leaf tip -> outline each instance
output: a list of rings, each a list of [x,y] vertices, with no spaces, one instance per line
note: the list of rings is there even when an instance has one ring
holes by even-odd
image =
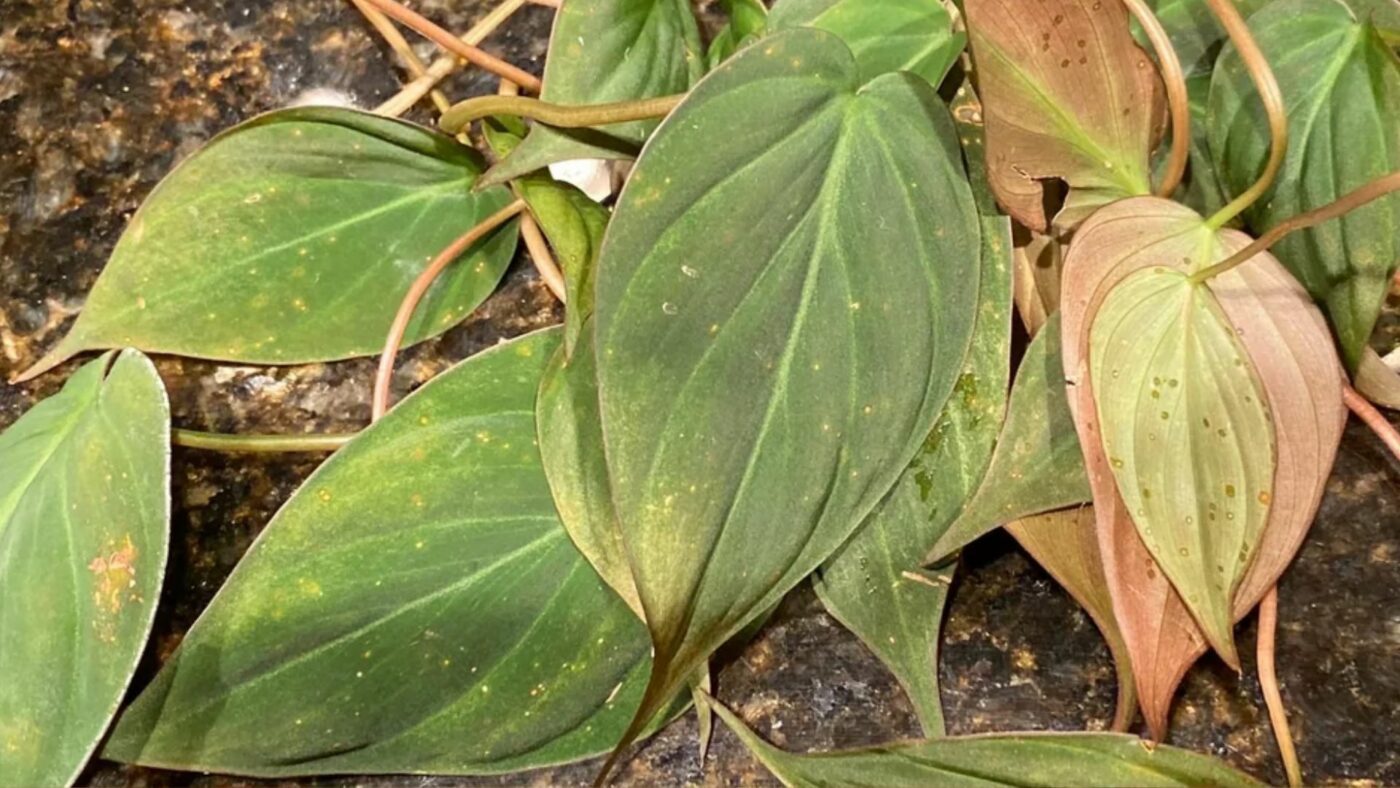
[[[70,347],[67,337],[27,369],[10,377],[8,382],[12,385],[28,382],[47,372],[51,371],[73,357],[78,351]]]

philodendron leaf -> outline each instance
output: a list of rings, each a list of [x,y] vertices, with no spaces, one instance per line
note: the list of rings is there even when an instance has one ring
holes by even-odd
[[[1131,656],[1115,618],[1096,533],[1094,510],[1089,505],[1071,508],[1023,518],[1006,524],[1005,528],[1017,541],[1088,613],[1105,638],[1115,663],[1118,684],[1117,705],[1111,728],[1116,731],[1127,731],[1135,720],[1138,708],[1135,682],[1131,666]]]
[[[686,92],[705,72],[704,51],[689,0],[567,0],[557,11],[546,58],[541,99],[558,104],[583,105],[635,100]],[[482,183],[499,184],[553,163],[575,159],[632,159],[655,127],[656,121],[635,121],[593,129],[559,129],[536,123],[520,146],[487,173]]]
[[[1211,12],[1207,0],[1146,0],[1148,5],[1168,35],[1187,79],[1211,74],[1216,60],[1228,37],[1223,27]],[[1247,18],[1272,0],[1233,0],[1238,11]],[[1135,20],[1132,30],[1143,47],[1150,48],[1150,42]]]
[[[997,785],[1056,788],[1068,785],[1091,787],[1137,786],[1141,788],[1211,786],[1220,788],[1262,785],[1214,758],[1177,748],[1151,744],[1133,735],[1096,733],[1031,733],[982,735],[900,741],[872,747],[823,753],[793,754],[774,747],[748,728],[737,716],[717,702],[710,701],[716,713],[767,768],[789,788],[922,788],[926,786],[977,787]]]
[[[1131,37],[1123,3],[1092,0],[1047,0],[1030,4],[1016,0],[966,0],[965,8],[981,95],[986,109],[988,167],[997,197],[1013,218],[1030,228],[1045,233],[1051,226],[1044,207],[1044,181],[1059,178],[1070,186],[1065,209],[1054,219],[1057,226],[1068,230],[1096,208],[1117,198],[1150,193],[1149,156],[1162,91],[1155,67]]]
[[[1246,214],[1250,226],[1259,234],[1294,215],[1318,208],[1376,178],[1400,168],[1400,61],[1372,24],[1358,20],[1338,0],[1277,0],[1249,19],[1250,27],[1278,82],[1288,115],[1289,145],[1283,168],[1270,193]],[[1400,257],[1400,196],[1387,196],[1336,220],[1287,236],[1273,248],[1274,253],[1324,305],[1350,368],[1358,366]],[[1252,185],[1269,154],[1269,134],[1265,115],[1240,56],[1228,48],[1217,64],[1210,92],[1210,147],[1223,183],[1235,195]]]
[[[327,461],[275,517],[159,674],[121,719],[103,756],[125,762],[257,776],[284,776],[335,773],[500,773],[575,760],[607,750],[626,726],[648,673],[646,631],[578,554],[559,524],[534,443],[533,403],[541,369],[560,343],[557,329],[525,336],[474,357],[430,382]]]
[[[954,519],[983,477],[1006,406],[1011,338],[1010,223],[1005,217],[982,217],[983,244],[979,302],[972,344],[952,396],[924,445],[891,491],[846,545],[821,567],[813,585],[825,608],[855,634],[891,669],[910,698],[926,736],[943,735],[942,711],[937,682],[937,646],[951,570],[930,572],[919,568],[929,548]]]
[[[113,718],[147,642],[163,579],[169,543],[169,412],[164,390],[151,362],[134,350],[106,355],[79,368],[58,394],[36,405],[0,436],[0,668],[0,785],[69,785],[75,780]]]
[[[838,36],[850,47],[857,60],[861,79],[867,81],[888,72],[907,71],[922,77],[935,87],[939,85],[965,47],[967,39],[966,33],[954,30],[951,16],[940,0],[780,0],[773,9],[768,26],[775,31],[804,26],[825,30]]]
[[[608,210],[571,185],[555,180],[544,173],[537,173],[520,178],[516,183],[520,193],[547,239],[564,276],[567,301],[565,315],[563,352],[571,356],[579,343],[584,324],[592,316],[594,305],[594,282],[596,263],[609,217]]]
[[[1012,520],[1089,501],[1091,496],[1072,417],[1066,399],[1064,374],[1061,366],[1059,317],[1057,312],[1034,338],[1021,361],[1011,395],[1006,420],[1002,427],[990,465],[976,491],[951,526],[941,536],[925,560],[926,564],[941,563],[977,538]]]
[[[1090,368],[1104,448],[1118,483],[1118,490],[1145,544],[1194,615],[1207,638],[1227,663],[1239,668],[1233,640],[1232,601],[1262,536],[1274,494],[1275,435],[1262,385],[1245,350],[1207,285],[1192,281],[1187,271],[1156,265],[1134,272],[1108,291],[1092,321],[1089,350]]]
[[[466,230],[509,202],[505,189],[471,190],[481,166],[474,152],[443,135],[403,122],[345,109],[303,108],[271,112],[223,133],[169,174],[135,213],[68,336],[25,377],[33,376],[84,350],[130,345],[149,351],[241,362],[278,364],[330,360],[375,353],[381,350],[398,302],[430,258]],[[494,290],[514,254],[516,231],[513,223],[485,238],[435,283],[407,328],[406,343],[440,334],[462,319]]]
[[[657,665],[642,716],[673,691],[716,647],[827,559],[890,490],[921,444],[952,392],[968,347],[977,306],[979,239],[977,216],[948,114],[927,82],[906,74],[884,75],[862,86],[854,57],[837,37],[822,31],[796,28],[739,52],[701,83],[652,137],[621,198],[604,244],[597,285],[596,339],[603,429],[619,519],[654,642]],[[746,134],[732,135],[735,118],[745,118]]]
[[[1071,400],[1093,491],[1100,545],[1118,622],[1130,651],[1143,712],[1156,738],[1165,737],[1171,699],[1187,669],[1205,650],[1206,639],[1171,582],[1159,570],[1119,493],[1114,470],[1102,443],[1095,389],[1088,372],[1090,327],[1108,292],[1138,271],[1165,265],[1194,271],[1248,245],[1249,238],[1235,231],[1213,232],[1196,212],[1175,203],[1151,197],[1122,201],[1099,212],[1080,229],[1066,259],[1062,333]],[[1208,286],[1254,369],[1267,400],[1277,448],[1269,519],[1253,561],[1232,600],[1232,620],[1236,622],[1252,610],[1293,558],[1314,516],[1338,446],[1345,417],[1340,364],[1320,314],[1276,260],[1264,253],[1240,267],[1209,280]],[[1241,397],[1227,404],[1246,404]]]
[[[707,59],[710,69],[714,68],[730,57],[740,48],[758,39],[768,30],[768,10],[761,0],[721,0],[729,20],[712,41],[707,53]]]

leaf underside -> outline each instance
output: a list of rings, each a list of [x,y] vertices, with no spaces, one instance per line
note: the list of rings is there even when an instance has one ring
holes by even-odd
[[[165,393],[152,363],[135,351],[108,354],[79,368],[59,394],[41,402],[0,435],[0,651],[0,733],[0,785],[69,785],[75,780],[115,714],[147,642],[164,576],[169,538],[169,416]]]

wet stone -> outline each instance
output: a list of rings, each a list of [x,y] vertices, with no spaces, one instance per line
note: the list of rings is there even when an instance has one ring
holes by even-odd
[[[42,355],[66,331],[128,218],[163,173],[221,129],[315,92],[370,108],[396,91],[399,77],[392,56],[348,3],[337,0],[5,0],[0,18],[0,377],[7,378]],[[1400,480],[1400,468],[1361,426],[1349,427],[1318,521],[1281,590],[1280,675],[1309,783],[1400,783]],[[967,550],[947,614],[940,671],[949,730],[954,734],[1023,729],[1103,729],[1112,715],[1115,687],[1108,652],[1089,618],[1009,539],[997,533]],[[891,674],[802,587],[753,642],[719,660],[718,693],[763,735],[794,751],[854,746],[918,735],[914,712]],[[263,526],[317,463],[305,458],[258,459],[176,450],[173,464],[174,544],[155,634],[134,686],[148,682]],[[351,431],[367,422],[372,360],[282,368],[232,366],[164,357],[156,359],[180,427],[233,432]],[[1187,677],[1173,717],[1172,743],[1213,753],[1271,783],[1283,780],[1248,651],[1254,637],[1252,620],[1241,629],[1247,672],[1240,678],[1209,656]],[[523,257],[515,262],[501,290],[456,329],[405,354],[395,387],[402,394],[473,352],[562,318],[558,308]],[[718,728],[707,764],[698,763],[693,715],[639,747],[620,773],[621,784],[654,785],[769,783],[771,779],[728,732]],[[552,20],[549,9],[529,5],[488,41],[487,49],[538,74]],[[482,779],[346,777],[302,781],[319,785],[588,784],[595,762],[513,777]],[[178,773],[97,762],[81,782],[102,785],[253,785],[254,780]],[[0,385],[0,427],[57,389],[76,362],[24,386]],[[414,7],[455,30],[463,30],[490,5],[482,0],[418,0]],[[494,91],[494,80],[471,70],[444,85],[449,96],[462,97]],[[1393,310],[1383,321],[1384,337],[1400,335]],[[408,117],[429,120],[421,107]]]

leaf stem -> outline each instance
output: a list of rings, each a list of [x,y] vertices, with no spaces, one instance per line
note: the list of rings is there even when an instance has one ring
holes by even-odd
[[[393,0],[365,0],[380,11],[440,46],[473,64],[490,72],[513,81],[525,89],[535,93],[540,92],[541,84],[539,79],[515,66],[463,41],[421,15]]]
[[[684,97],[684,93],[640,100],[590,105],[564,105],[515,96],[490,95],[468,99],[457,104],[444,113],[440,121],[441,128],[451,134],[456,134],[476,119],[497,115],[509,115],[533,119],[551,126],[566,128],[584,128],[663,117],[670,113]]]
[[[396,356],[416,307],[436,279],[446,267],[487,234],[524,210],[524,200],[516,199],[504,208],[488,217],[458,238],[435,257],[413,282],[403,300],[390,328],[380,360],[374,385],[372,403],[372,422],[377,421],[387,412],[390,396],[390,387]]]
[[[352,0],[353,4],[370,23],[398,56],[414,79],[420,78],[426,74],[428,68],[413,50],[407,41],[388,17],[365,0]],[[450,102],[440,90],[434,89],[430,91],[431,98],[440,113],[444,111],[450,106]]]
[[[1207,0],[1212,11],[1226,31],[1248,71],[1265,109],[1270,129],[1270,154],[1264,170],[1255,183],[1210,218],[1206,224],[1216,231],[1246,210],[1268,191],[1282,166],[1288,147],[1288,123],[1282,95],[1272,70],[1243,18],[1230,0]]]
[[[1269,589],[1261,602],[1259,610],[1257,653],[1259,678],[1271,723],[1291,788],[1297,788],[1302,785],[1301,771],[1275,669],[1275,661],[1278,600],[1277,585]]]
[[[263,435],[214,433],[174,428],[171,433],[172,445],[201,450],[247,453],[304,453],[334,452],[350,441],[355,435],[349,434]]]
[[[1400,431],[1362,395],[1349,385],[1343,385],[1343,397],[1347,406],[1382,442],[1396,459],[1400,461]]]
[[[1333,202],[1308,212],[1290,217],[1271,228],[1258,239],[1233,255],[1192,275],[1191,280],[1195,283],[1200,283],[1234,268],[1268,249],[1288,234],[1340,217],[1375,200],[1400,190],[1400,171],[1396,171],[1367,183]]]
[[[434,61],[427,69],[425,73],[403,87],[400,92],[376,108],[375,113],[395,118],[404,113],[444,79],[455,71],[464,61],[453,54]],[[506,0],[496,7],[459,38],[463,43],[473,46],[480,44],[523,6],[529,4],[529,0]]]
[[[522,238],[540,278],[561,304],[567,305],[566,288],[562,274],[533,213],[528,211],[522,215],[520,227]]]
[[[1167,169],[1156,191],[1157,196],[1168,198],[1174,193],[1186,170],[1190,149],[1190,126],[1191,120],[1188,90],[1180,60],[1165,30],[1151,9],[1143,0],[1123,0],[1132,14],[1145,31],[1155,50],[1167,93],[1172,125],[1172,144]]]

